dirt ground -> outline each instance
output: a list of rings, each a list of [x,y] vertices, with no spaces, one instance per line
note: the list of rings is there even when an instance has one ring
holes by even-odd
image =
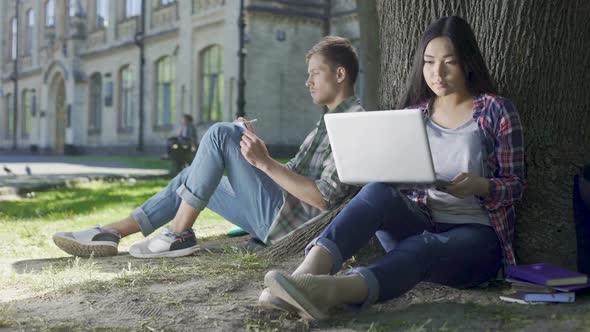
[[[47,291],[47,287],[34,287],[18,284],[0,291],[0,331],[19,330],[44,330],[59,331],[82,330],[167,331],[486,331],[590,331],[590,296],[579,296],[575,304],[530,305],[508,304],[499,300],[498,296],[508,288],[504,283],[498,283],[486,288],[466,290],[460,290],[424,283],[399,298],[358,313],[348,308],[339,308],[329,321],[308,323],[291,314],[262,310],[256,303],[263,286],[263,276],[269,268],[290,271],[300,261],[301,257],[279,262],[264,261],[252,255],[227,254],[228,245],[244,242],[244,237],[222,244],[226,254],[214,250],[220,247],[218,242],[194,256],[169,260],[137,260],[125,254],[110,258],[92,258],[90,273],[114,273],[118,276],[109,280],[96,280],[91,276],[84,281]],[[10,269],[17,275],[34,275],[67,264],[89,264],[88,260],[79,261],[72,258],[22,260],[0,263],[2,270]],[[126,273],[136,266],[142,273]]]

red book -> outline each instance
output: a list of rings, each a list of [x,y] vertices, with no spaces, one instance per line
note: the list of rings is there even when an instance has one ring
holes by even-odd
[[[547,263],[540,263],[536,264],[515,266],[508,266],[506,269],[506,274],[511,277],[531,282],[539,285],[550,286],[560,286],[584,284],[588,282],[588,276],[584,274],[567,270]]]

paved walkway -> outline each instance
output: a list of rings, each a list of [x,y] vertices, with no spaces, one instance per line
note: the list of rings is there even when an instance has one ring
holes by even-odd
[[[170,172],[166,169],[153,169],[131,168],[122,160],[110,160],[99,156],[86,158],[79,160],[66,157],[52,156],[0,155],[0,200],[21,195],[34,191],[42,191],[61,186],[101,179],[112,178],[139,178],[165,176]]]

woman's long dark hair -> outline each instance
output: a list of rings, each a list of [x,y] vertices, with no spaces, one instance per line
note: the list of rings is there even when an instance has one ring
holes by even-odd
[[[468,89],[471,94],[476,95],[483,93],[497,93],[495,85],[490,75],[475,39],[474,33],[468,23],[462,18],[454,16],[440,18],[428,26],[422,37],[415,53],[412,67],[406,85],[407,89],[401,103],[401,108],[412,106],[431,99],[434,95],[426,83],[423,76],[424,56],[425,49],[430,41],[438,37],[448,37],[453,45],[456,54],[463,69],[466,80],[466,84]]]

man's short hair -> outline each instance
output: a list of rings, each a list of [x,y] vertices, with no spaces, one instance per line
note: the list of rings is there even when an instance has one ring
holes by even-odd
[[[308,51],[306,55],[306,64],[314,54],[321,54],[329,63],[332,67],[341,67],[345,68],[348,78],[354,87],[359,71],[359,63],[357,54],[349,39],[335,36],[327,36],[323,38]]]

